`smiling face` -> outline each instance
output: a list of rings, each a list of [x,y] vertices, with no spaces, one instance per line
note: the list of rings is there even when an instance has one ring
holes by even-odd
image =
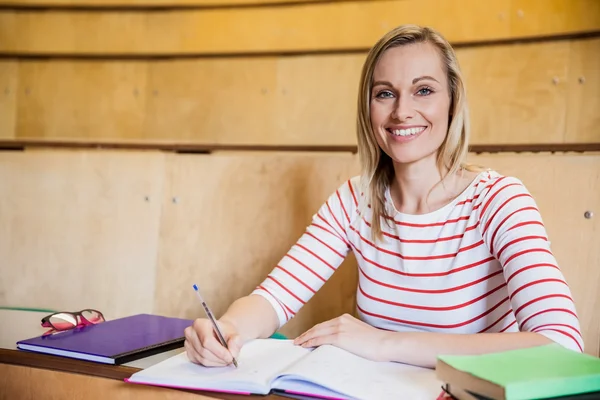
[[[430,43],[418,43],[389,48],[383,53],[374,70],[370,104],[370,120],[375,137],[382,150],[397,164],[409,164],[430,158],[435,163],[435,157],[447,134],[449,121],[450,95],[448,88],[448,79],[438,50]]]

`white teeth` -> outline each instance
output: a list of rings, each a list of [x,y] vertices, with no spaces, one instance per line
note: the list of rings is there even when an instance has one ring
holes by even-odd
[[[399,136],[407,136],[414,135],[421,132],[425,130],[425,127],[416,127],[418,128],[400,129],[391,131],[394,135]]]

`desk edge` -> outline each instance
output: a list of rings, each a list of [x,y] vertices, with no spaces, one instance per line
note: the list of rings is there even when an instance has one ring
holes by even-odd
[[[75,359],[12,349],[0,349],[0,363],[52,370],[58,371],[75,373],[118,380],[123,380],[129,377],[134,373],[141,370],[137,368],[118,365],[113,365],[98,363]]]

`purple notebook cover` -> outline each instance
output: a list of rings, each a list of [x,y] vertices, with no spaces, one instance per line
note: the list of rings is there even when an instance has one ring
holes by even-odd
[[[192,320],[145,314],[139,314],[132,316],[108,321],[43,337],[41,336],[17,342],[17,345],[24,344],[104,357],[115,359],[172,343],[181,340],[183,343],[184,329],[192,324]]]

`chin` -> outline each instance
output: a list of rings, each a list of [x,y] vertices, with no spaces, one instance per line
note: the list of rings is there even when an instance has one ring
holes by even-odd
[[[435,162],[437,150],[429,151],[423,151],[423,149],[410,149],[406,148],[400,149],[396,148],[392,148],[387,151],[383,150],[392,160],[394,164],[405,165],[413,164],[426,159],[430,159]]]
[[[394,163],[395,164],[403,165],[407,165],[415,163],[419,161],[424,158],[425,158],[425,156],[421,157],[417,156],[405,155],[394,155],[390,157]]]

